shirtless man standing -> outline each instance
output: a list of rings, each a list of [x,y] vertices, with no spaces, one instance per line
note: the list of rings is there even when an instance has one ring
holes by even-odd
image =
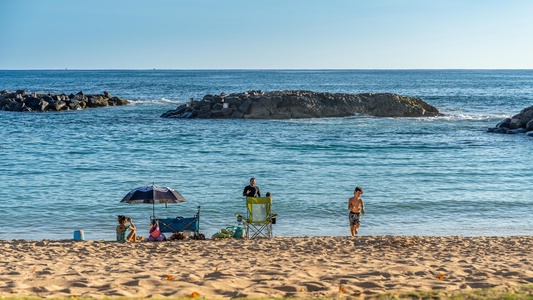
[[[357,186],[354,191],[354,196],[348,200],[349,217],[350,225],[350,229],[352,236],[358,235],[358,230],[357,230],[360,226],[360,215],[365,213],[363,200],[359,197],[363,194],[363,190],[361,187]]]

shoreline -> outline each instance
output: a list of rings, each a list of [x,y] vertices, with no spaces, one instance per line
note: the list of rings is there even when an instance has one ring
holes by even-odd
[[[153,297],[157,298],[198,296],[208,298],[228,299],[232,298],[291,297],[307,298],[320,297],[370,296],[388,292],[435,291],[450,293],[486,288],[510,290],[517,286],[533,283],[533,259],[530,254],[533,244],[533,236],[488,237],[436,236],[360,236],[353,237],[280,237],[252,240],[245,239],[191,240],[160,242],[121,243],[105,241],[0,240],[3,251],[0,255],[0,296],[5,297]]]

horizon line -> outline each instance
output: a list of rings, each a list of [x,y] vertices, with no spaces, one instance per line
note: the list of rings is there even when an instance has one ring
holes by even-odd
[[[438,70],[447,71],[456,71],[481,70],[486,71],[497,70],[501,71],[510,70],[518,71],[520,70],[524,71],[533,70],[533,69],[523,68],[348,68],[344,69],[338,68],[262,68],[215,68],[211,69],[205,68],[192,69],[152,68],[97,68],[93,69],[89,68],[72,69],[68,68],[44,68],[38,69],[0,69],[0,71],[408,71],[440,71]]]

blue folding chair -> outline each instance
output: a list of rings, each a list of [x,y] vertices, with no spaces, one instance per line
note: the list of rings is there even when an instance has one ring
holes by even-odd
[[[205,235],[199,233],[200,213],[200,206],[198,206],[198,210],[196,215],[192,217],[186,218],[179,216],[175,218],[158,218],[154,216],[150,218],[153,225],[157,221],[159,224],[160,231],[164,233],[170,233],[174,234],[178,233],[182,233],[186,231],[190,231],[193,235],[193,239],[201,240],[205,240]]]

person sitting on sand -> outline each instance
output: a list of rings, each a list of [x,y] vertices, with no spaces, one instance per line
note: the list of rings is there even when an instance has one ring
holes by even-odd
[[[136,228],[134,224],[132,223],[132,219],[128,217],[127,219],[124,215],[119,215],[118,218],[119,225],[116,227],[117,241],[120,242],[136,242],[137,240],[136,232]],[[128,230],[132,231],[126,237],[126,234]],[[129,225],[126,224],[129,222]]]
[[[361,187],[357,186],[354,191],[354,196],[348,200],[348,208],[350,212],[349,214],[350,230],[353,237],[358,233],[358,229],[360,226],[360,215],[365,213],[363,200],[359,197],[363,194],[363,190]]]

